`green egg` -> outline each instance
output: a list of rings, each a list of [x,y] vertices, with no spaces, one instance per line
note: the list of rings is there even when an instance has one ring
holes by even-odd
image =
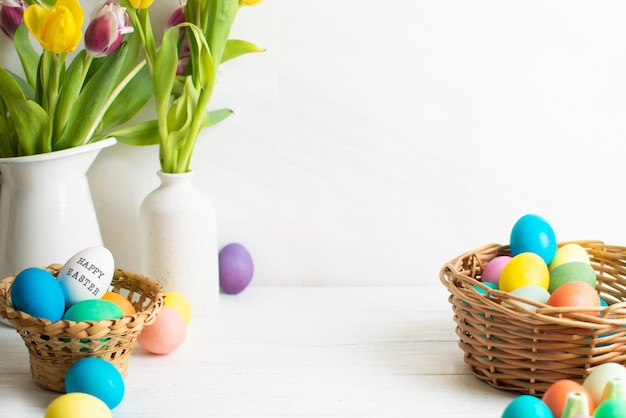
[[[118,305],[108,300],[96,299],[91,300],[84,300],[76,303],[69,307],[65,313],[63,319],[79,322],[82,321],[97,321],[109,319],[117,319],[123,317],[124,313]]]
[[[566,282],[575,281],[580,281],[588,283],[595,288],[597,284],[597,279],[595,271],[588,263],[576,261],[578,262],[568,262],[555,267],[550,273],[550,280],[548,290],[551,294],[558,287]]]

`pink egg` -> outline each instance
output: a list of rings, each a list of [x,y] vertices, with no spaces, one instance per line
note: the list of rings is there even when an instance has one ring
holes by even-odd
[[[154,323],[144,328],[136,340],[142,348],[153,354],[167,354],[178,348],[183,342],[186,336],[186,324],[183,318],[178,312],[171,308],[163,307],[156,319]]]
[[[504,267],[512,258],[511,256],[498,256],[489,261],[482,271],[481,277],[483,282],[489,282],[498,285],[501,271]]]

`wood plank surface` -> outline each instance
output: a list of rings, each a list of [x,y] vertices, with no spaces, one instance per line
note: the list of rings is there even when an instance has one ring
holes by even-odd
[[[478,417],[484,418],[499,417],[514,395],[494,389],[473,377],[463,362],[463,354],[458,346],[446,291],[440,286],[392,287],[291,287],[253,286],[237,296],[221,295],[219,310],[209,319],[192,318],[184,344],[173,353],[163,356],[150,355],[137,345],[132,354],[126,379],[126,394],[121,404],[113,410],[113,417]],[[46,407],[58,394],[37,387],[29,375],[27,351],[17,333],[3,325],[0,329],[0,417],[41,417]]]

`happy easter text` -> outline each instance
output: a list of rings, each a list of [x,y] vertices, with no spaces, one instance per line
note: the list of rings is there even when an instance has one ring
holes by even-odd
[[[71,277],[78,282],[83,284],[87,289],[90,292],[95,296],[98,296],[100,290],[94,282],[78,271],[76,271],[72,268],[68,268],[66,275]],[[95,265],[84,258],[82,257],[75,262],[86,268],[86,270],[94,275],[98,279],[102,279],[105,273],[101,270]]]

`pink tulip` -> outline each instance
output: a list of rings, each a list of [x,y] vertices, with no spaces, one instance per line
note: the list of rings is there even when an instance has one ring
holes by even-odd
[[[120,6],[118,0],[104,0],[92,13],[90,22],[85,33],[85,44],[88,54],[94,58],[108,55],[117,49],[122,42],[125,34],[133,32],[133,28],[130,23],[130,20],[124,7]]]

